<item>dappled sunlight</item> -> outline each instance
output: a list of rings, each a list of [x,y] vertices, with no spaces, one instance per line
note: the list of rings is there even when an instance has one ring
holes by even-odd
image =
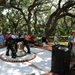
[[[52,53],[50,51],[46,51],[45,49],[45,51],[38,53],[35,59],[33,60],[35,60],[34,64],[40,67],[41,69],[42,67],[42,70],[46,71],[50,71],[51,69],[51,57]]]
[[[15,62],[17,63],[13,62],[6,62],[2,60],[0,60],[0,75],[3,75],[1,74],[6,75],[24,75],[33,73],[37,73],[35,74],[38,75],[43,74],[50,71],[51,69],[51,58],[52,52],[38,48],[30,48],[31,52],[32,53],[36,53],[36,57],[34,59],[27,62],[22,62],[24,63],[19,62],[21,63]],[[4,49],[6,48],[2,49],[1,48],[0,53],[5,52],[6,49]],[[15,59],[11,58],[10,57],[10,61],[11,59],[16,60],[17,59],[20,60],[24,58],[24,57],[19,58],[21,59],[17,58]],[[30,58],[28,57],[32,55],[30,54],[29,56],[29,54],[25,57]],[[4,58],[6,58],[7,60],[8,56],[7,58],[4,54]]]

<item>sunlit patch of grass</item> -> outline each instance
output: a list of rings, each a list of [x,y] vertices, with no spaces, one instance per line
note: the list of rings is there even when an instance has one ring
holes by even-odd
[[[66,45],[67,47],[68,43],[69,42],[60,42],[57,44]],[[54,45],[54,42],[49,42],[49,44]]]
[[[68,42],[59,42],[59,44],[64,45],[68,45]]]

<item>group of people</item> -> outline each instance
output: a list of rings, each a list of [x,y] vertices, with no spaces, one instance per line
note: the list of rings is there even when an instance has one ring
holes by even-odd
[[[30,42],[28,43],[34,43],[34,34],[25,35],[19,34],[13,33],[15,34],[8,33],[10,34],[6,33],[4,36],[0,31],[0,47],[4,47],[2,46],[7,45],[7,41],[9,37],[12,37],[13,39],[18,38],[23,38],[27,40],[28,41]]]
[[[6,33],[4,37],[0,31],[0,46],[2,47],[4,44],[4,42],[6,46],[7,45],[7,41],[11,36],[13,39],[18,38],[24,38],[30,43],[34,44],[34,38],[35,38],[34,34],[24,35],[18,34],[18,35],[14,33],[15,34],[10,34],[12,33],[8,34]],[[42,39],[42,45],[45,46],[48,44],[48,41],[45,35],[46,34],[43,34]],[[54,37],[54,44],[58,44],[58,34],[56,33]]]
[[[18,38],[23,38],[29,42],[30,43],[34,44],[34,34],[24,35],[18,34],[18,35],[14,33],[15,34],[6,34],[4,37],[0,31],[0,46],[1,48],[4,44],[4,39],[5,41],[6,46],[7,45],[7,41],[11,36],[13,39]],[[68,46],[72,51],[74,54],[75,52],[75,31],[73,31],[70,35],[69,37]],[[46,34],[43,34],[41,39],[42,41],[42,46],[44,47],[48,44],[48,40],[45,35]],[[54,45],[57,45],[59,40],[58,38],[58,34],[56,33],[55,32],[54,41]]]
[[[31,52],[30,51],[29,44],[27,43],[29,43],[25,36],[26,35],[18,34],[13,33],[15,34],[13,34],[9,33],[11,34],[7,34],[4,36],[0,31],[0,47],[2,48],[4,46],[4,42],[7,47],[6,54],[8,57],[9,55],[9,50],[11,50],[11,54],[12,58],[16,58],[17,48],[17,44],[18,42],[22,42],[23,44],[24,45],[25,45],[27,49],[27,53],[30,54]],[[32,44],[34,42],[33,38],[31,41],[32,41]],[[32,37],[33,37],[32,35],[31,39]]]
[[[18,34],[19,35],[13,34],[8,34],[10,35],[6,35],[5,38],[7,37],[6,43],[7,47],[6,55],[9,56],[9,50],[11,50],[11,54],[12,58],[16,58],[18,50],[18,47],[20,47],[20,45],[22,46],[23,44],[23,49],[24,51],[24,47],[25,45],[27,49],[27,53],[30,54],[31,53],[30,50],[28,43],[28,42],[24,37],[24,35]],[[19,45],[17,44],[21,44]],[[22,43],[20,43],[20,42],[21,42]]]
[[[4,45],[4,39],[5,39],[1,32],[0,33],[0,47],[3,47]]]

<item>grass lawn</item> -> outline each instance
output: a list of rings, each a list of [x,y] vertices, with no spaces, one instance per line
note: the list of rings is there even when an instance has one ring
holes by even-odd
[[[69,42],[59,42],[59,44],[64,45],[66,45],[67,47],[68,43]],[[53,45],[54,43],[55,42],[50,42],[48,43]]]

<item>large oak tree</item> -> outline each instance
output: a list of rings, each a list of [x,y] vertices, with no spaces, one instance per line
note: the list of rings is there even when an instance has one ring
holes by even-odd
[[[27,25],[28,29],[28,34],[32,33],[31,32],[31,28],[34,23],[34,28],[36,33],[38,30],[38,28],[40,28],[42,23],[43,27],[42,25],[43,28],[44,26],[45,33],[48,38],[53,32],[54,34],[56,27],[57,26],[60,19],[65,17],[68,16],[74,18],[75,16],[73,12],[72,14],[72,10],[75,11],[73,10],[75,7],[75,0],[64,0],[66,1],[62,0],[9,0],[11,1],[7,2],[6,7],[7,8],[9,9],[14,8],[14,9],[19,11],[23,17],[23,18],[25,21],[25,25]]]

